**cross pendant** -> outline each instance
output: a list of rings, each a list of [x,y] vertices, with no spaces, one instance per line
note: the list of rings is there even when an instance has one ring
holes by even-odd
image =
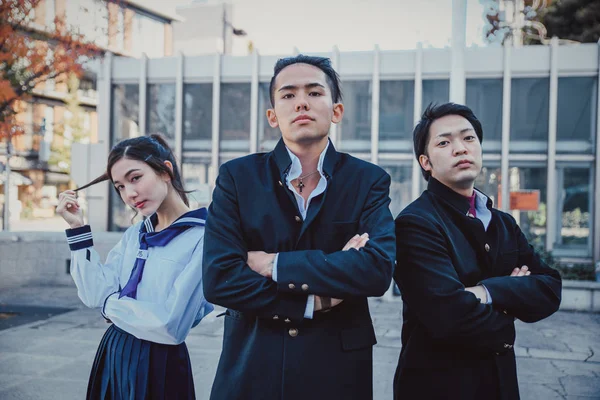
[[[305,186],[301,180],[300,179],[298,186],[300,194],[301,192],[302,194],[302,190],[304,186]]]

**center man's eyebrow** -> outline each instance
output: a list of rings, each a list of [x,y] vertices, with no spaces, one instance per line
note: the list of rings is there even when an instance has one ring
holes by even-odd
[[[320,87],[324,89],[326,88],[323,84],[316,82],[312,83],[311,83],[304,85],[304,89],[308,89],[316,87]],[[278,93],[279,92],[287,90],[297,90],[299,86],[293,85],[285,85],[278,89]]]
[[[125,175],[124,178],[126,178],[132,173],[136,171],[140,171],[140,169],[133,169],[129,170]],[[121,183],[119,181],[114,181],[113,184]]]
[[[444,132],[437,135],[435,136],[438,137],[447,137],[452,136],[452,132]],[[470,131],[474,131],[474,129],[472,128],[465,128],[461,130],[460,129],[459,134],[462,134]]]

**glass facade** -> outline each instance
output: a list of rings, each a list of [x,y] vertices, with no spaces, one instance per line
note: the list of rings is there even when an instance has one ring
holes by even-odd
[[[147,87],[147,112],[146,135],[157,134],[166,138],[169,146],[174,147],[175,131],[175,84],[149,84]]]
[[[248,152],[250,148],[249,140],[250,134],[250,121],[251,83],[222,83],[220,97],[220,136],[221,140],[220,147],[221,151],[243,151]]]
[[[213,92],[211,83],[202,83],[200,84],[185,84],[183,90],[183,151],[210,151],[212,139],[212,100]]]
[[[341,139],[341,149],[345,151],[367,152],[370,151],[371,134],[371,124],[372,88],[371,81],[348,81],[342,83],[342,88],[344,108],[344,115],[341,124],[338,125],[338,135]]]
[[[111,146],[124,139],[135,137],[139,136],[139,86],[136,84],[117,84],[112,86],[111,139]]]
[[[511,114],[510,137],[510,151],[521,153],[547,153],[548,143],[549,98],[549,78],[514,78],[511,83]]]
[[[525,62],[513,71],[510,81],[509,126],[503,127],[504,79],[498,69],[466,71],[465,101],[481,122],[484,130],[484,167],[476,183],[477,187],[491,197],[497,208],[502,208],[502,185],[506,183],[513,204],[508,207],[528,239],[538,248],[551,248],[557,257],[585,258],[596,257],[598,237],[595,230],[597,204],[594,200],[597,164],[598,78],[596,61],[580,71],[577,63],[568,68],[558,63],[556,114],[550,112],[550,70],[534,69],[527,71]],[[272,150],[281,136],[279,129],[270,127],[265,112],[271,107],[268,80],[259,69],[257,96],[252,99],[251,82],[254,77],[245,64],[225,58],[227,74],[220,86],[219,103],[213,104],[213,74],[183,78],[207,83],[184,83],[182,99],[183,113],[181,122],[175,119],[176,92],[174,83],[155,84],[151,75],[147,88],[146,133],[159,132],[174,142],[177,123],[182,125],[181,149],[183,174],[187,188],[194,191],[190,196],[191,204],[208,205],[219,165],[256,149],[260,152]],[[345,110],[343,121],[337,125],[337,149],[368,160],[375,159],[392,176],[390,208],[395,217],[427,185],[413,161],[413,143],[415,80],[384,63],[380,65],[379,77],[378,126],[372,124],[374,86],[368,71],[372,61],[365,53],[365,65],[352,66],[353,76],[341,76]],[[112,84],[111,142],[139,135],[139,90],[137,84]],[[450,74],[440,65],[422,67],[422,111],[431,103],[445,103],[450,99]],[[116,227],[129,225],[132,215],[117,198],[113,198],[112,224]],[[526,207],[515,205],[521,192],[539,194],[539,201]],[[556,155],[549,154],[551,115],[556,115]],[[213,113],[219,117],[219,146],[212,146]],[[503,128],[507,128],[509,143],[509,154],[501,154]],[[503,156],[509,164],[508,176],[503,180],[500,167]],[[371,139],[373,128],[378,132],[379,146],[373,150]],[[549,183],[547,168],[554,168],[556,179]],[[256,143],[250,143],[253,129],[257,132]],[[170,76],[162,72],[161,79]],[[254,118],[256,126],[250,126]]]
[[[414,81],[403,80],[405,81],[380,81],[379,127],[379,150],[383,152],[404,151],[410,151],[412,148],[412,134],[414,122]]]
[[[557,128],[557,151],[563,153],[584,153],[589,154],[593,152],[594,139],[596,130],[598,87],[596,77],[567,77],[569,78],[558,78],[558,105]]]

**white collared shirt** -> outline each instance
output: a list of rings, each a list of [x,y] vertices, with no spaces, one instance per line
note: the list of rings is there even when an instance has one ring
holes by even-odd
[[[317,166],[317,170],[321,177],[316,187],[311,193],[305,203],[304,199],[295,189],[291,182],[304,174],[312,172],[311,171],[307,172],[302,171],[302,166],[298,157],[286,147],[292,163],[286,178],[287,187],[293,194],[297,202],[299,210],[303,220],[305,220],[311,200],[324,192],[327,186],[327,179],[323,172],[323,166],[325,155],[329,146],[329,140],[326,146],[320,155]],[[307,301],[307,305],[305,310],[304,317],[308,319],[312,319],[314,312],[314,295],[309,295]],[[277,283],[277,270],[278,254],[277,252],[273,264],[272,279]]]
[[[484,227],[486,232],[491,222],[492,215],[491,211],[487,207],[488,197],[476,189],[473,190],[476,195],[475,204],[476,218],[480,220]],[[484,304],[492,304],[492,300],[491,295],[485,286],[486,285],[482,285],[486,292],[488,301]]]
[[[136,299],[125,297],[119,298],[119,292],[128,282],[138,254],[140,225],[144,222],[140,222],[127,229],[119,242],[110,252],[104,264],[93,246],[91,231],[89,226],[80,229],[85,232],[80,235],[81,240],[75,239],[68,241],[71,245],[76,242],[86,241],[86,247],[71,251],[71,273],[78,290],[78,295],[84,304],[91,308],[104,308],[104,315],[120,328],[140,339],[165,344],[178,344],[184,341],[192,327],[198,324],[202,318],[212,311],[214,307],[204,299],[202,287],[202,260],[205,226],[194,226],[172,239],[167,245],[151,247],[147,250],[147,258],[144,268],[143,277],[137,287]]]

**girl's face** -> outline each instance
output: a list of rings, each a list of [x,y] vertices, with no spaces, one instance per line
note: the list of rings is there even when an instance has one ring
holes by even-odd
[[[167,196],[169,192],[170,177],[166,174],[157,174],[147,163],[140,161],[126,158],[122,158],[114,164],[111,171],[114,187],[116,188],[124,202],[137,210],[147,217],[151,215],[157,211]]]

